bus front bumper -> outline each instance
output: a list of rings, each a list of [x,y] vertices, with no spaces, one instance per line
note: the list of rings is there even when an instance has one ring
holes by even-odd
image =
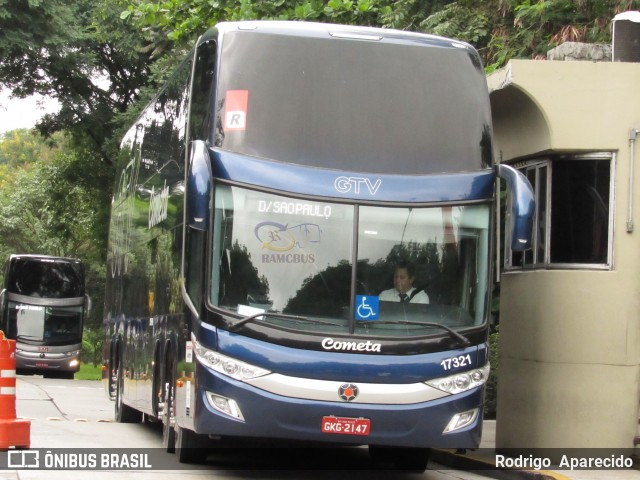
[[[80,353],[77,349],[71,352],[55,353],[46,353],[32,352],[21,350],[16,350],[16,371],[63,372],[76,373],[80,367],[80,361],[79,359]]]
[[[382,404],[366,404],[344,401],[323,401],[302,399],[274,394],[198,367],[198,380],[195,384],[194,427],[196,432],[210,435],[258,438],[269,438],[351,444],[359,444],[430,448],[477,448],[481,441],[484,385],[462,393],[424,402],[398,405]]]

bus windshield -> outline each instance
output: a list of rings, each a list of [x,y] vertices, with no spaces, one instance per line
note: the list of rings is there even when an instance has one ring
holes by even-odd
[[[327,35],[320,38],[262,33],[258,32],[229,31],[225,34],[220,55],[225,68],[220,70],[216,99],[215,147],[232,152],[283,162],[333,169],[376,173],[421,174],[475,170],[491,165],[490,112],[483,70],[478,59],[461,44],[441,43],[427,49],[425,38],[419,43],[399,42],[390,33],[383,42],[340,39]],[[236,113],[240,124],[233,123]]]
[[[305,200],[259,192],[220,184],[216,189],[215,200],[212,279],[210,299],[213,305],[246,316],[262,312],[272,312],[257,319],[260,323],[300,331],[385,336],[423,336],[443,332],[428,323],[438,323],[456,330],[484,323],[487,297],[489,208],[487,204],[422,207],[361,206]],[[404,268],[411,284],[405,301],[392,297],[398,268]],[[275,313],[297,316],[302,318],[282,318]]]
[[[56,299],[84,297],[84,278],[82,264],[78,262],[68,261],[38,257],[29,257],[25,256],[15,258],[11,261],[8,274],[6,287],[8,292],[26,296]]]
[[[82,324],[83,306],[42,306],[8,301],[8,336],[24,343],[54,345],[64,345],[80,343],[82,336]]]

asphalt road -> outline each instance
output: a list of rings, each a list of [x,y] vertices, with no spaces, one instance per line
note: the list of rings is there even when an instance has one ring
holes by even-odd
[[[0,480],[65,479],[110,479],[147,478],[155,480],[173,479],[179,476],[187,478],[271,480],[269,479],[343,479],[354,480],[361,478],[369,480],[408,479],[441,480],[463,479],[470,480],[488,478],[474,473],[452,470],[431,462],[428,470],[422,474],[397,471],[372,464],[366,448],[350,448],[313,451],[294,449],[224,450],[210,455],[205,465],[187,466],[179,463],[174,456],[161,450],[162,433],[158,423],[120,424],[113,422],[113,403],[107,397],[100,382],[54,379],[45,379],[39,376],[19,376],[17,383],[17,416],[31,421],[30,450],[25,454],[13,450],[0,455],[7,455],[3,464],[16,468],[0,469]],[[36,459],[41,469],[28,468]],[[92,467],[87,470],[76,467]]]

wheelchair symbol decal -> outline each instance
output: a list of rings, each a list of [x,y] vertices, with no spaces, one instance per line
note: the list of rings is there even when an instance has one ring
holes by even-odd
[[[355,318],[357,320],[369,321],[378,320],[379,316],[379,300],[377,296],[363,295],[356,295]]]

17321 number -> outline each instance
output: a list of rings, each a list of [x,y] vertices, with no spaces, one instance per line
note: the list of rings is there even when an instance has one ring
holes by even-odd
[[[472,362],[471,357],[468,353],[467,355],[463,355],[449,358],[443,360],[440,364],[446,372],[447,371],[453,369],[462,368],[460,367],[470,366]]]

